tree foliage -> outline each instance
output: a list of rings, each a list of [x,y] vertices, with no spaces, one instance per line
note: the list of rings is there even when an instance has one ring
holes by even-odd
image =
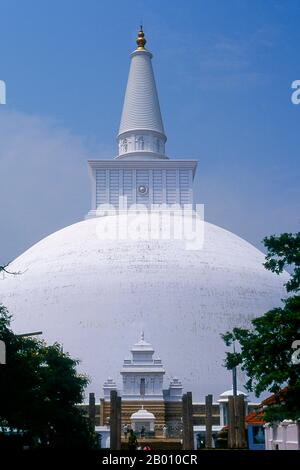
[[[78,362],[62,351],[61,346],[56,343],[49,346],[43,341],[28,337],[16,336],[10,328],[10,317],[5,307],[0,305],[0,339],[6,343],[6,365],[0,365],[0,426],[2,430],[6,428],[13,429],[28,435],[32,444],[40,445],[46,447],[88,447],[93,445],[94,441],[93,431],[88,422],[76,405],[82,401],[84,390],[88,382],[86,377],[77,373],[76,368]]]
[[[268,421],[278,420],[287,418],[294,419],[300,418],[300,363],[294,363],[295,351],[293,347],[294,342],[300,339],[300,296],[296,294],[299,291],[300,277],[300,233],[294,235],[290,234],[284,234],[278,237],[274,236],[263,239],[268,250],[265,267],[276,273],[280,274],[287,265],[292,269],[292,274],[286,286],[288,292],[294,292],[296,295],[287,298],[281,307],[275,308],[253,320],[251,329],[234,328],[231,332],[227,332],[222,336],[227,346],[232,345],[236,340],[239,344],[240,352],[227,353],[225,365],[229,370],[238,365],[247,373],[248,380],[245,386],[248,391],[253,391],[258,397],[264,390],[277,394],[281,388],[287,385],[287,389],[283,400],[278,398],[277,402],[266,409],[265,416]]]
[[[278,236],[273,235],[264,239],[263,241],[268,250],[264,266],[268,269],[279,274],[282,272],[285,267],[290,267],[293,271],[291,277],[286,286],[288,292],[295,292],[299,291],[300,287],[300,232],[295,234],[285,233]]]

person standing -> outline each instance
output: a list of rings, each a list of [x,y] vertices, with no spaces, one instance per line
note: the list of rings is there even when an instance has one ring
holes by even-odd
[[[138,444],[136,436],[131,428],[129,432],[128,445],[128,449],[132,451],[135,450],[136,450]]]

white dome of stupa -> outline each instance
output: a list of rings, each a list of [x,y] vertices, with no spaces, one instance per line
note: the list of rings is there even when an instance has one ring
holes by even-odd
[[[166,370],[166,384],[173,375],[181,379],[185,391],[192,391],[197,400],[210,392],[216,396],[231,385],[231,374],[222,366],[226,348],[219,334],[234,327],[248,326],[251,319],[278,305],[285,292],[283,285],[288,279],[287,272],[279,276],[266,270],[263,265],[264,255],[249,243],[230,232],[204,221],[204,238],[203,249],[189,251],[182,240],[105,240],[98,237],[104,225],[114,225],[117,217],[120,224],[124,215],[95,218],[71,225],[45,238],[17,258],[9,267],[10,271],[22,273],[15,276],[7,276],[0,280],[0,299],[14,317],[12,327],[17,333],[42,330],[44,339],[50,342],[58,341],[73,356],[81,360],[80,370],[86,372],[92,379],[89,389],[100,396],[104,381],[111,375],[120,386],[120,372],[124,356],[130,344],[136,341],[141,329],[145,330],[147,337],[162,359]],[[140,221],[142,225],[148,223],[147,215],[142,213]]]

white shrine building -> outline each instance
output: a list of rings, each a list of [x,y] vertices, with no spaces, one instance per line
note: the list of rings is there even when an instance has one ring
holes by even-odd
[[[144,332],[142,332],[140,340],[133,345],[130,351],[130,357],[124,359],[123,365],[120,371],[122,379],[122,388],[118,389],[117,385],[115,380],[109,377],[103,384],[103,397],[100,401],[100,407],[99,411],[101,424],[103,425],[108,422],[110,410],[110,391],[117,390],[122,399],[122,424],[129,424],[133,416],[141,420],[148,412],[148,416],[153,416],[155,421],[155,430],[153,426],[153,432],[158,429],[158,434],[162,433],[163,426],[168,422],[170,426],[177,427],[180,425],[181,417],[181,408],[183,389],[181,381],[175,377],[170,380],[168,389],[164,389],[164,382],[165,370],[161,359],[155,354],[155,350],[149,342],[145,341]]]
[[[155,354],[155,350],[149,342],[145,341],[143,332],[139,341],[132,346],[130,357],[124,359],[123,366],[120,367],[120,374],[122,378],[122,385],[119,389],[116,379],[108,378],[103,385],[103,396],[96,405],[96,431],[103,436],[109,435],[110,399],[110,392],[115,389],[121,398],[121,418],[122,428],[127,424],[138,434],[143,426],[146,431],[146,435],[151,437],[180,439],[182,427],[182,407],[183,385],[180,379],[175,377],[170,380],[167,388],[164,388],[165,370],[161,359]],[[219,431],[228,423],[228,406],[229,396],[233,395],[233,390],[227,390],[214,399],[212,410],[212,429],[214,440]],[[199,438],[204,439],[205,431],[205,402],[193,401],[193,425],[196,449]],[[259,403],[249,403],[247,395],[239,390],[237,394],[243,394],[245,398],[246,413],[257,409]],[[88,413],[87,405],[85,405],[86,413]]]
[[[183,389],[181,381],[175,377],[170,380],[169,388],[164,391],[164,380],[165,370],[163,366],[162,361],[159,357],[155,356],[155,352],[151,344],[145,341],[143,332],[139,341],[132,346],[131,351],[131,358],[125,358],[120,373],[122,377],[122,386],[121,395],[123,401],[138,401],[142,403],[152,401],[181,401],[182,397]],[[103,389],[103,395],[106,400],[110,400],[110,390],[117,390],[116,382],[110,378],[104,382]]]
[[[131,350],[132,358],[125,359],[121,372],[123,385],[122,397],[126,400],[135,400],[139,399],[146,400],[162,400],[163,396],[163,379],[165,372],[162,362],[160,358],[153,358],[154,350],[150,343],[147,343],[144,339],[144,333],[142,333],[140,341],[135,344],[134,345]]]

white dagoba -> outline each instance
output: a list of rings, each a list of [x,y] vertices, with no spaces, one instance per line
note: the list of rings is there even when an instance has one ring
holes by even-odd
[[[151,54],[144,49],[144,36],[140,30],[137,50],[133,53],[129,79],[118,138],[118,154],[116,159],[88,162],[92,181],[92,204],[88,219],[53,233],[36,244],[11,263],[9,270],[22,274],[0,278],[0,301],[7,307],[14,318],[12,325],[16,332],[43,330],[44,338],[50,343],[57,341],[63,344],[64,350],[82,361],[79,370],[88,374],[92,380],[87,391],[99,392],[107,377],[119,378],[119,366],[129,342],[134,342],[137,330],[144,328],[161,355],[166,371],[166,380],[179,376],[186,391],[193,391],[194,399],[199,401],[207,394],[219,395],[224,389],[231,388],[231,375],[223,366],[226,349],[220,334],[234,327],[248,327],[251,319],[277,306],[286,294],[283,285],[288,279],[288,273],[278,276],[263,268],[264,254],[244,240],[230,232],[210,223],[203,222],[203,245],[201,249],[188,250],[184,240],[158,238],[124,238],[106,239],[102,236],[106,230],[126,223],[126,214],[99,216],[98,207],[103,203],[118,206],[120,197],[126,197],[129,204],[142,204],[150,209],[151,205],[188,204],[193,203],[193,182],[197,161],[167,159],[165,153],[165,137],[151,65]],[[148,223],[147,214],[143,212],[138,220],[142,230]],[[177,214],[172,220],[176,224],[182,223],[181,216]],[[107,393],[115,384],[108,382]],[[126,137],[128,147],[123,145]],[[157,148],[154,139],[158,139]]]

